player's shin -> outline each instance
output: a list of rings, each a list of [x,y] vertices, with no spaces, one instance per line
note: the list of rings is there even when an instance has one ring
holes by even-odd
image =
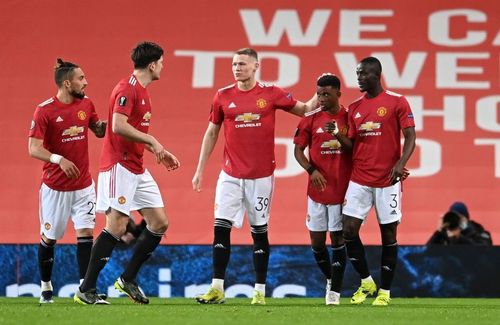
[[[270,247],[268,239],[267,224],[266,225],[256,226],[251,226],[252,237],[254,242],[253,249],[253,258],[254,266],[256,274],[256,284],[265,284],[266,282],[270,250]]]
[[[225,272],[229,261],[231,248],[230,238],[231,228],[232,225],[230,221],[223,219],[216,219],[214,226],[213,256],[213,279],[225,279]]]
[[[397,242],[391,244],[383,245],[382,249],[381,264],[381,284],[380,288],[387,290],[390,290],[391,285],[393,280],[397,263],[398,250],[398,246]]]

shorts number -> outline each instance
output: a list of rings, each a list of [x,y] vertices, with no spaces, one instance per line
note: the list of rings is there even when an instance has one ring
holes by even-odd
[[[267,209],[269,203],[269,199],[264,197],[257,197],[258,201],[256,208],[255,206],[256,211],[260,211],[259,212],[265,209]]]
[[[95,215],[94,208],[95,210],[95,202],[90,201],[86,204],[89,206],[90,206],[90,210],[86,213],[89,215]]]
[[[390,204],[391,209],[392,208],[396,208],[398,205],[398,203],[396,199],[397,198],[397,194],[391,194],[392,200]]]

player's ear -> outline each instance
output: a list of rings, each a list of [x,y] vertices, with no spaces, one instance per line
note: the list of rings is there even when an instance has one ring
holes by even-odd
[[[258,61],[254,63],[256,64],[254,65],[255,67],[255,72],[259,67],[260,65]]]
[[[71,87],[71,81],[67,79],[63,81],[63,85],[64,87],[69,88]]]
[[[337,90],[337,97],[340,98],[342,94],[343,93],[339,90],[338,92]]]

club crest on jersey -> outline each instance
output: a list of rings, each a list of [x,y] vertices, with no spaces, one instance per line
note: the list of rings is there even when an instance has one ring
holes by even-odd
[[[379,107],[377,110],[377,115],[381,117],[385,116],[387,113],[387,109],[384,107]]]
[[[83,111],[79,111],[77,114],[78,118],[83,121],[84,120],[86,119],[86,113]]]
[[[119,103],[118,101],[119,106],[126,106],[127,100],[128,99],[124,96],[123,96],[119,98]]]
[[[258,99],[256,103],[257,107],[262,109],[266,107],[267,105],[267,101],[265,99],[259,98],[261,99]]]
[[[118,199],[118,203],[123,205],[124,204],[126,203],[126,198],[124,196],[120,196]]]
[[[51,224],[47,222],[47,223],[44,224],[44,228],[47,230],[50,230],[51,228]]]

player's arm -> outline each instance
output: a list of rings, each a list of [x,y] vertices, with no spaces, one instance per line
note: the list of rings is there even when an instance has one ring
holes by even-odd
[[[105,135],[107,125],[107,121],[103,121],[99,120],[98,121],[94,123],[90,123],[89,128],[95,135],[98,138],[103,138]]]
[[[31,157],[47,162],[58,164],[68,178],[77,178],[80,176],[80,172],[73,162],[67,159],[60,155],[54,154],[48,151],[43,145],[43,140],[38,138],[30,137],[28,147],[29,153]]]
[[[344,151],[345,150],[351,151],[353,146],[353,140],[351,139],[346,135],[341,132],[340,131],[336,122],[336,121],[332,120],[334,121],[327,122],[325,126],[326,131],[336,138],[341,144]]]
[[[311,99],[310,99],[306,102],[297,101],[296,105],[289,111],[292,114],[302,117],[307,112],[314,110],[317,106],[317,94],[315,93]]]
[[[145,144],[150,146],[150,150],[156,157],[157,163],[160,163],[165,157],[165,150],[158,140],[152,136],[136,129],[128,123],[128,116],[118,113],[113,113],[112,120],[112,132],[124,138],[129,141],[141,143]]]
[[[221,124],[215,124],[210,121],[203,138],[199,156],[199,159],[196,171],[193,177],[192,182],[193,190],[200,192],[202,188],[203,173],[207,162],[217,142],[219,133],[221,128]]]
[[[322,191],[326,188],[327,181],[324,177],[309,160],[304,153],[305,147],[295,144],[294,155],[298,163],[307,171],[310,176],[311,181],[313,185],[317,190]]]
[[[403,147],[401,158],[397,161],[395,165],[392,169],[390,175],[390,180],[391,184],[395,184],[397,182],[401,180],[404,175],[405,171],[404,172],[405,167],[413,152],[415,148],[416,137],[415,128],[413,127],[407,127],[402,130],[404,138],[404,142]]]
[[[171,171],[176,169],[180,167],[180,162],[177,157],[165,149],[164,150],[164,155],[165,155],[161,163],[166,167],[168,171]],[[154,153],[152,145],[146,144],[145,149],[153,153]]]

